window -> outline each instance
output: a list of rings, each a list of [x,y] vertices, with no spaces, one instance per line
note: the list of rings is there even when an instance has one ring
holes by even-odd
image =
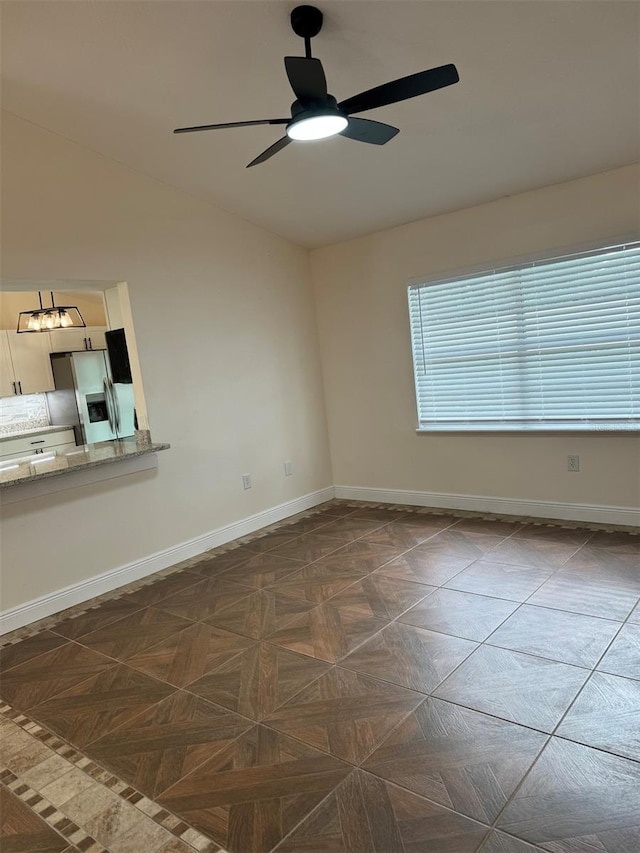
[[[408,291],[419,430],[591,430],[640,430],[640,242],[446,280],[409,286]]]

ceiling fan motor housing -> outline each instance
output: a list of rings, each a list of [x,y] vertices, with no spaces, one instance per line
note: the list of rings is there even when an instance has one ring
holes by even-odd
[[[344,115],[339,109],[335,97],[329,94],[322,100],[318,101],[308,101],[303,104],[298,100],[294,101],[291,106],[292,121],[301,118],[304,113],[311,113],[315,115],[323,113],[328,114]]]

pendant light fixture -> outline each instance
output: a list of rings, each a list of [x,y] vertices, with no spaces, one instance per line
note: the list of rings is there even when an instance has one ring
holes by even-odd
[[[29,311],[20,312],[18,318],[17,333],[45,332],[70,328],[86,327],[86,324],[77,306],[55,306],[53,292],[50,292],[51,300],[51,307],[43,308],[42,293],[38,292],[40,308]]]

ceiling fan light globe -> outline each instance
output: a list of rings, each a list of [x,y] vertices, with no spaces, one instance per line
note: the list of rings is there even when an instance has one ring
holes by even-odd
[[[343,131],[348,126],[348,121],[346,117],[335,113],[331,113],[304,117],[293,121],[287,126],[286,133],[292,139],[298,141],[307,141],[323,139],[336,135]]]

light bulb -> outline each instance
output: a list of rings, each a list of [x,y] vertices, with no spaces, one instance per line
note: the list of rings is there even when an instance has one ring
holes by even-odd
[[[291,139],[299,141],[304,141],[315,140],[329,137],[338,134],[348,126],[348,119],[340,114],[332,113],[333,114],[314,115],[294,121],[287,127],[286,132]]]
[[[27,325],[27,329],[30,331],[41,331],[41,318],[40,314],[36,313],[30,316]]]
[[[59,319],[50,311],[46,311],[43,320],[42,325],[46,330],[51,330],[59,326]],[[58,322],[55,321],[58,319]]]
[[[73,325],[73,321],[67,311],[63,309],[59,309],[58,313],[59,315],[59,320],[61,328],[66,328]]]

